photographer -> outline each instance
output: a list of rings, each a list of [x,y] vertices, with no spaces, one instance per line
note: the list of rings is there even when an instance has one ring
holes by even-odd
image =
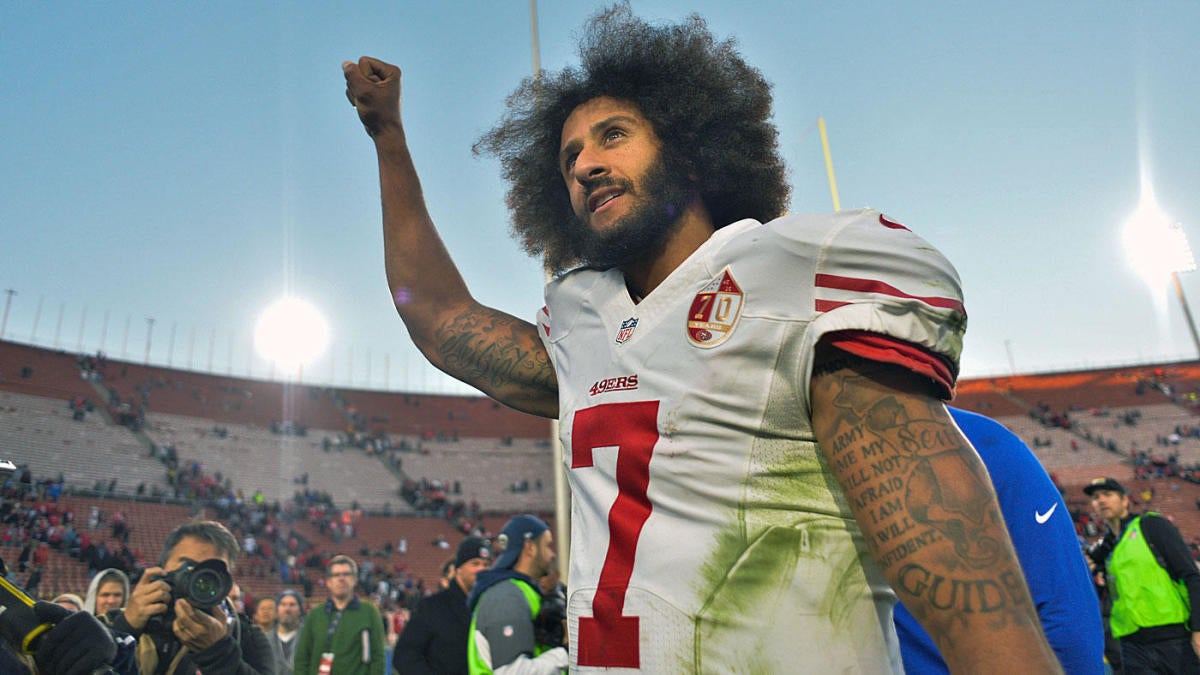
[[[227,572],[238,552],[237,542],[225,527],[214,521],[186,523],[168,534],[158,567],[148,568],[134,588],[124,610],[109,611],[106,618],[116,630],[129,633],[138,639],[138,662],[141,673],[190,675],[199,671],[207,675],[250,675],[275,673],[273,657],[265,635],[248,620],[237,616],[225,600],[232,582]],[[189,589],[216,592],[215,603],[207,609],[195,599],[187,600]],[[200,578],[189,573],[197,564],[208,577]],[[219,560],[225,567],[204,568]]]
[[[1154,512],[1130,513],[1130,500],[1124,487],[1110,476],[1094,479],[1084,490],[1094,508],[1108,525],[1104,541],[1088,553],[1095,566],[1104,570],[1105,583],[1111,594],[1112,602],[1109,624],[1112,634],[1119,642],[1122,665],[1125,673],[1149,673],[1200,674],[1200,574],[1181,535],[1167,519]]]

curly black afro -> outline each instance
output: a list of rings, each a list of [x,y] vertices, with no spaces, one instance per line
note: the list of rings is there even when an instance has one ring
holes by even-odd
[[[620,5],[598,13],[585,26],[580,46],[581,66],[525,79],[507,100],[508,114],[473,146],[477,154],[492,154],[500,160],[505,178],[511,183],[506,200],[512,214],[512,228],[530,255],[542,255],[547,267],[557,273],[583,262],[565,232],[574,215],[558,164],[562,126],[576,106],[604,95],[634,103],[653,126],[664,145],[662,157],[685,164],[672,173],[697,176],[697,189],[717,228],[746,217],[767,221],[784,213],[789,191],[771,112],[770,86],[759,71],[744,62],[733,40],[716,41],[702,18],[694,14],[679,24],[655,26],[633,16],[628,6]]]

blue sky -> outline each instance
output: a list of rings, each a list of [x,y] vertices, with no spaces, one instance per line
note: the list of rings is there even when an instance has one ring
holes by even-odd
[[[432,214],[472,289],[482,301],[529,319],[541,305],[541,269],[510,240],[497,164],[471,156],[470,145],[501,115],[504,98],[531,69],[529,3],[524,1],[285,3],[1,3],[0,15],[0,289],[14,289],[4,338],[143,360],[151,316],[150,362],[238,375],[268,376],[271,366],[252,352],[256,315],[285,292],[308,298],[330,319],[331,346],[304,374],[304,380],[348,386],[450,392],[465,391],[424,365],[392,310],[383,274],[377,178],[373,150],[345,97],[339,62],[369,53],[404,69],[404,120]],[[965,377],[1050,370],[1196,357],[1178,302],[1163,288],[1152,292],[1128,265],[1119,234],[1138,201],[1141,170],[1149,172],[1159,204],[1194,242],[1200,241],[1200,61],[1194,46],[1200,3],[1123,1],[975,3],[679,2],[632,2],[635,12],[657,21],[699,12],[718,36],[733,36],[774,86],[782,146],[793,186],[792,211],[832,210],[816,121],[826,119],[843,208],[871,206],[906,224],[947,253],[962,275],[970,318],[963,363]],[[542,66],[552,70],[574,62],[577,30],[601,2],[542,2],[538,8]],[[1188,298],[1200,304],[1200,277],[1182,275]]]

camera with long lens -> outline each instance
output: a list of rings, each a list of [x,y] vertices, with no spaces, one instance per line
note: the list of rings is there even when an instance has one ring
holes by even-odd
[[[225,562],[219,559],[211,559],[200,562],[185,561],[181,566],[159,578],[167,583],[171,590],[171,597],[165,613],[151,617],[147,623],[146,632],[168,635],[172,633],[172,625],[176,617],[174,610],[175,601],[185,599],[192,607],[210,614],[228,596],[234,582]]]

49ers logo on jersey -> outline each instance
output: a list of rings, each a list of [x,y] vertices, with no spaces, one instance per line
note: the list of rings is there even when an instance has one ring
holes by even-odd
[[[735,328],[745,296],[727,267],[695,296],[690,307],[687,325],[688,338],[694,346],[704,348],[712,348],[724,342]]]
[[[638,374],[630,374],[632,375],[604,379],[596,381],[589,389],[589,395],[594,396],[603,393],[627,390],[636,390],[638,387]]]

